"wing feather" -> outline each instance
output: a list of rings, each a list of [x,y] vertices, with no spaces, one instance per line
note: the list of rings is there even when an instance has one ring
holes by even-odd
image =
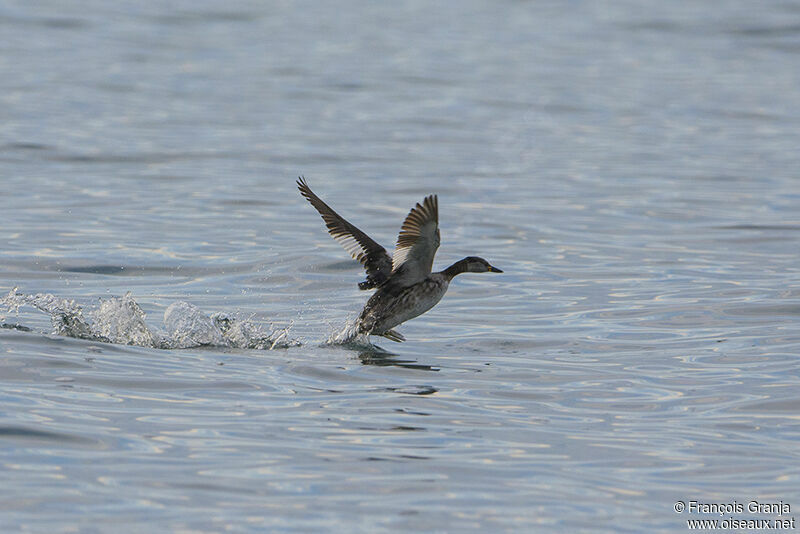
[[[304,198],[308,200],[320,214],[331,236],[344,247],[347,252],[365,267],[367,274],[367,280],[359,284],[360,289],[367,289],[381,285],[391,275],[392,261],[385,249],[356,227],[343,218],[318,197],[310,188],[302,176],[297,181],[298,188]]]
[[[398,238],[393,258],[392,272],[393,280],[402,281],[402,285],[410,285],[423,279],[431,273],[434,257],[440,243],[440,233],[438,227],[438,196],[430,195],[411,209],[402,226]]]

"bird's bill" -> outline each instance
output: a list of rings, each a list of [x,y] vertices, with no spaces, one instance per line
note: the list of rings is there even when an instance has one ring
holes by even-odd
[[[503,271],[497,268],[490,265],[488,269],[489,272],[499,273],[503,273]]]

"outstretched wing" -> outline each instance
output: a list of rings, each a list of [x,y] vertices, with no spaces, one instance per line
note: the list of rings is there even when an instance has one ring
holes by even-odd
[[[401,228],[398,238],[393,258],[392,277],[404,286],[411,285],[427,277],[431,272],[434,257],[440,243],[440,233],[438,227],[438,199],[436,195],[432,195],[425,198],[421,204],[417,203],[415,207],[410,211]]]
[[[363,232],[340,216],[317,196],[308,186],[303,176],[296,181],[301,193],[321,215],[331,236],[345,248],[350,255],[365,267],[367,274],[367,280],[358,284],[360,289],[369,289],[381,285],[392,272],[392,260],[384,248],[378,244]]]

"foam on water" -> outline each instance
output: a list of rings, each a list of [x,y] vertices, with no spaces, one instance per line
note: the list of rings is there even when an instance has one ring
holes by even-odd
[[[49,294],[26,295],[13,288],[0,302],[0,307],[7,309],[6,313],[18,314],[20,308],[27,305],[50,315],[54,334],[109,343],[166,349],[187,348],[206,346],[269,350],[300,345],[288,336],[291,325],[285,328],[272,328],[268,331],[250,319],[241,320],[221,313],[207,315],[194,305],[181,301],[171,304],[164,313],[163,330],[149,326],[146,321],[146,315],[129,292],[122,297],[101,299],[99,307],[84,315],[84,309],[73,300],[65,299]],[[17,324],[4,326],[26,331],[30,328]],[[6,318],[0,314],[0,321]],[[93,320],[86,319],[86,315],[90,316]]]

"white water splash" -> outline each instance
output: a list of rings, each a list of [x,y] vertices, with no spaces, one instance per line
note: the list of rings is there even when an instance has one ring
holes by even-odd
[[[164,324],[175,349],[206,345],[224,345],[222,333],[211,318],[206,315],[195,306],[186,302],[180,301],[170,305],[164,312]]]
[[[6,296],[0,299],[0,304],[7,308],[5,312],[0,311],[0,320],[5,320],[8,313],[12,313],[17,314],[20,307],[26,303],[26,299],[24,295],[20,294],[17,287],[13,287]]]
[[[22,306],[29,305],[50,315],[55,334],[104,342],[166,349],[208,346],[269,350],[300,345],[289,337],[290,324],[287,328],[266,330],[250,320],[241,320],[219,313],[208,316],[195,306],[181,301],[171,304],[164,313],[164,332],[147,326],[145,313],[129,293],[121,297],[101,299],[99,307],[89,314],[93,319],[93,323],[85,318],[82,307],[72,300],[62,299],[50,294],[25,295],[14,288],[0,300],[0,308],[6,308],[8,313],[18,314]],[[15,328],[27,329],[19,325],[10,325]]]
[[[289,339],[289,331],[293,325],[293,321],[284,328],[275,329],[273,325],[269,332],[262,329],[259,325],[248,320],[241,321],[217,312],[210,317],[221,331],[228,343],[235,347],[272,350],[278,348],[286,348],[299,345],[299,342]]]
[[[358,320],[354,318],[347,321],[347,323],[340,329],[336,329],[330,334],[326,344],[331,345],[338,345],[359,344],[370,345],[369,338],[366,334],[360,334],[358,331]]]
[[[145,321],[146,316],[129,292],[121,298],[116,297],[101,301],[100,307],[93,313],[94,323],[91,328],[94,333],[112,343],[142,346],[147,347],[157,347],[161,345],[159,338],[148,327]]]
[[[98,337],[92,331],[91,327],[84,317],[82,309],[74,300],[62,299],[50,294],[25,295],[19,292],[16,286],[0,301],[0,305],[7,308],[7,313],[18,314],[19,308],[25,305],[29,305],[50,315],[53,326],[53,333],[84,339],[94,339]],[[0,318],[4,319],[5,315]]]

